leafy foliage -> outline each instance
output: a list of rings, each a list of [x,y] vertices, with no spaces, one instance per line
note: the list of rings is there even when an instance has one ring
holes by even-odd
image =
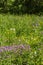
[[[43,1],[41,0],[0,0],[0,12],[9,13],[7,12],[14,13],[19,13],[17,14],[24,13],[30,13],[43,12]]]

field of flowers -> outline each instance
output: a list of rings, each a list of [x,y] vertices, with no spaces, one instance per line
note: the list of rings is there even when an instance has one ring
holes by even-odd
[[[43,16],[33,15],[15,15],[5,14],[7,15],[3,14],[0,14],[0,65],[43,65]]]

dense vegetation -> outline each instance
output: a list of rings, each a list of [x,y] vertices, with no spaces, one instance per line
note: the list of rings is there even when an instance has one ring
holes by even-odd
[[[8,12],[16,14],[15,13],[21,14],[22,12],[23,14],[26,13],[31,13],[29,14],[34,13],[36,13],[43,12],[43,0],[0,0],[0,12],[8,13]]]
[[[0,41],[1,45],[6,45],[4,44],[9,45],[13,43],[18,43],[16,44],[20,43],[33,44],[37,44],[43,42],[43,16],[31,15],[25,15],[21,16],[23,15],[19,16],[15,15],[16,16],[12,15],[7,14],[9,15],[1,15],[0,13],[0,38],[1,36]]]
[[[0,0],[0,65],[43,65],[43,0]]]
[[[19,15],[21,16],[14,15],[16,16],[12,15],[6,14],[8,15],[2,14],[4,15],[0,14],[0,47],[1,45],[0,50],[0,65],[43,65],[43,16],[31,15]],[[13,48],[14,46],[13,50],[10,49],[12,49],[12,45],[14,45]],[[19,47],[17,46],[20,45]],[[10,47],[7,47],[8,46]]]

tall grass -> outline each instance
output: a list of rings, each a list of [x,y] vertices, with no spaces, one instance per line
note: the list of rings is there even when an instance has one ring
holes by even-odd
[[[37,44],[43,42],[43,16],[31,15],[22,15],[24,16],[20,15],[22,16],[14,15],[8,15],[10,14],[6,15],[1,15],[0,13],[0,45],[11,45],[16,43],[17,44],[22,44],[20,43],[25,44]]]
[[[20,49],[22,50],[19,49],[16,54],[14,51],[7,52],[9,51],[7,51],[0,53],[0,65],[43,65],[43,16],[31,15],[12,15],[6,14],[8,15],[2,14],[0,14],[0,46],[9,46],[15,44],[17,45],[20,44],[26,45],[24,44],[28,45],[29,43],[30,47],[30,50],[28,51],[24,50]]]

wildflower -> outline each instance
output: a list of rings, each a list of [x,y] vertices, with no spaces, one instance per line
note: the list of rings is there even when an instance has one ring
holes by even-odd
[[[0,52],[3,52],[2,48],[1,50],[0,48]]]
[[[19,43],[21,41],[19,38]]]
[[[33,39],[36,40],[36,38]]]
[[[19,47],[21,49],[25,49],[25,46],[21,44]]]
[[[34,54],[36,55],[37,53],[35,50]]]
[[[15,28],[10,28],[11,31],[15,31]]]
[[[41,24],[37,23],[33,23],[33,28],[34,26],[37,27]]]

